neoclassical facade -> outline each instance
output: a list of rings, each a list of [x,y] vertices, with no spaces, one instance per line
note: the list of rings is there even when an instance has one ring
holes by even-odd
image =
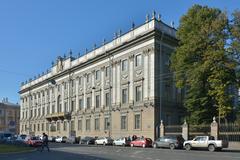
[[[147,18],[145,23],[137,27],[132,26],[131,30],[125,34],[117,33],[111,42],[105,42],[99,47],[94,46],[93,50],[80,57],[74,58],[70,52],[69,57],[58,57],[56,62],[48,72],[41,75],[22,84],[20,89],[21,105],[20,132],[22,133],[39,135],[45,132],[50,135],[59,136],[68,136],[72,135],[84,137],[85,136],[108,136],[117,137],[133,135],[145,136],[153,139],[159,135],[159,125],[161,119],[170,124],[174,124],[180,121],[182,114],[181,102],[182,98],[182,92],[174,87],[174,83],[172,74],[169,68],[169,59],[177,44],[176,31],[173,27],[167,25],[153,15],[151,19]]]

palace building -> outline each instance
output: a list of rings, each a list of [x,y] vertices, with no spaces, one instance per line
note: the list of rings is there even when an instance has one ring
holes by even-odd
[[[55,63],[52,64],[52,68],[47,72],[27,81],[22,84],[19,92],[21,100],[20,132],[24,134],[29,134],[40,135],[44,132],[51,136],[110,136],[114,138],[118,137],[135,135],[149,137],[153,139],[159,136],[159,127],[161,119],[168,124],[178,124],[183,116],[182,99],[183,94],[181,90],[175,88],[173,73],[170,72],[169,60],[171,55],[177,46],[176,29],[162,22],[159,15],[157,19],[154,12],[150,19],[147,15],[145,23],[137,27],[133,23],[130,30],[124,34],[120,31],[114,35],[113,40],[109,42],[103,41],[102,45],[98,47],[94,46],[93,50],[87,51],[83,56],[73,57],[71,50],[68,56],[58,57]]]

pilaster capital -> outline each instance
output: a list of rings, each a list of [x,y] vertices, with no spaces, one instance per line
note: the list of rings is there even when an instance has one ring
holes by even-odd
[[[133,60],[135,55],[134,54],[130,54],[129,57],[130,60]]]

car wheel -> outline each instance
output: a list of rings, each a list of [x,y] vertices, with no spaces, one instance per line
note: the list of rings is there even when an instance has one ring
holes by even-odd
[[[153,145],[153,148],[157,148],[157,144],[155,142]]]
[[[113,143],[113,147],[114,146],[117,144]]]
[[[186,144],[185,147],[186,150],[189,151],[191,150],[191,145],[190,144]]]
[[[212,144],[208,146],[208,150],[212,152],[216,151],[215,150],[215,146]]]
[[[169,146],[171,150],[174,150],[175,149],[175,145],[174,144],[170,144]]]
[[[134,147],[134,144],[131,144],[131,147]]]
[[[145,148],[146,146],[147,145],[143,144],[142,147]]]

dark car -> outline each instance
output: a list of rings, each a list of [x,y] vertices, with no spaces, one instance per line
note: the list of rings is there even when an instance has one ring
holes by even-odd
[[[97,138],[91,137],[86,137],[82,138],[79,142],[79,144],[94,144],[96,139]]]
[[[160,147],[165,148],[170,148],[172,150],[176,148],[182,149],[183,147],[184,140],[182,136],[164,136],[157,139],[157,140],[153,142],[153,147],[156,148]]]

